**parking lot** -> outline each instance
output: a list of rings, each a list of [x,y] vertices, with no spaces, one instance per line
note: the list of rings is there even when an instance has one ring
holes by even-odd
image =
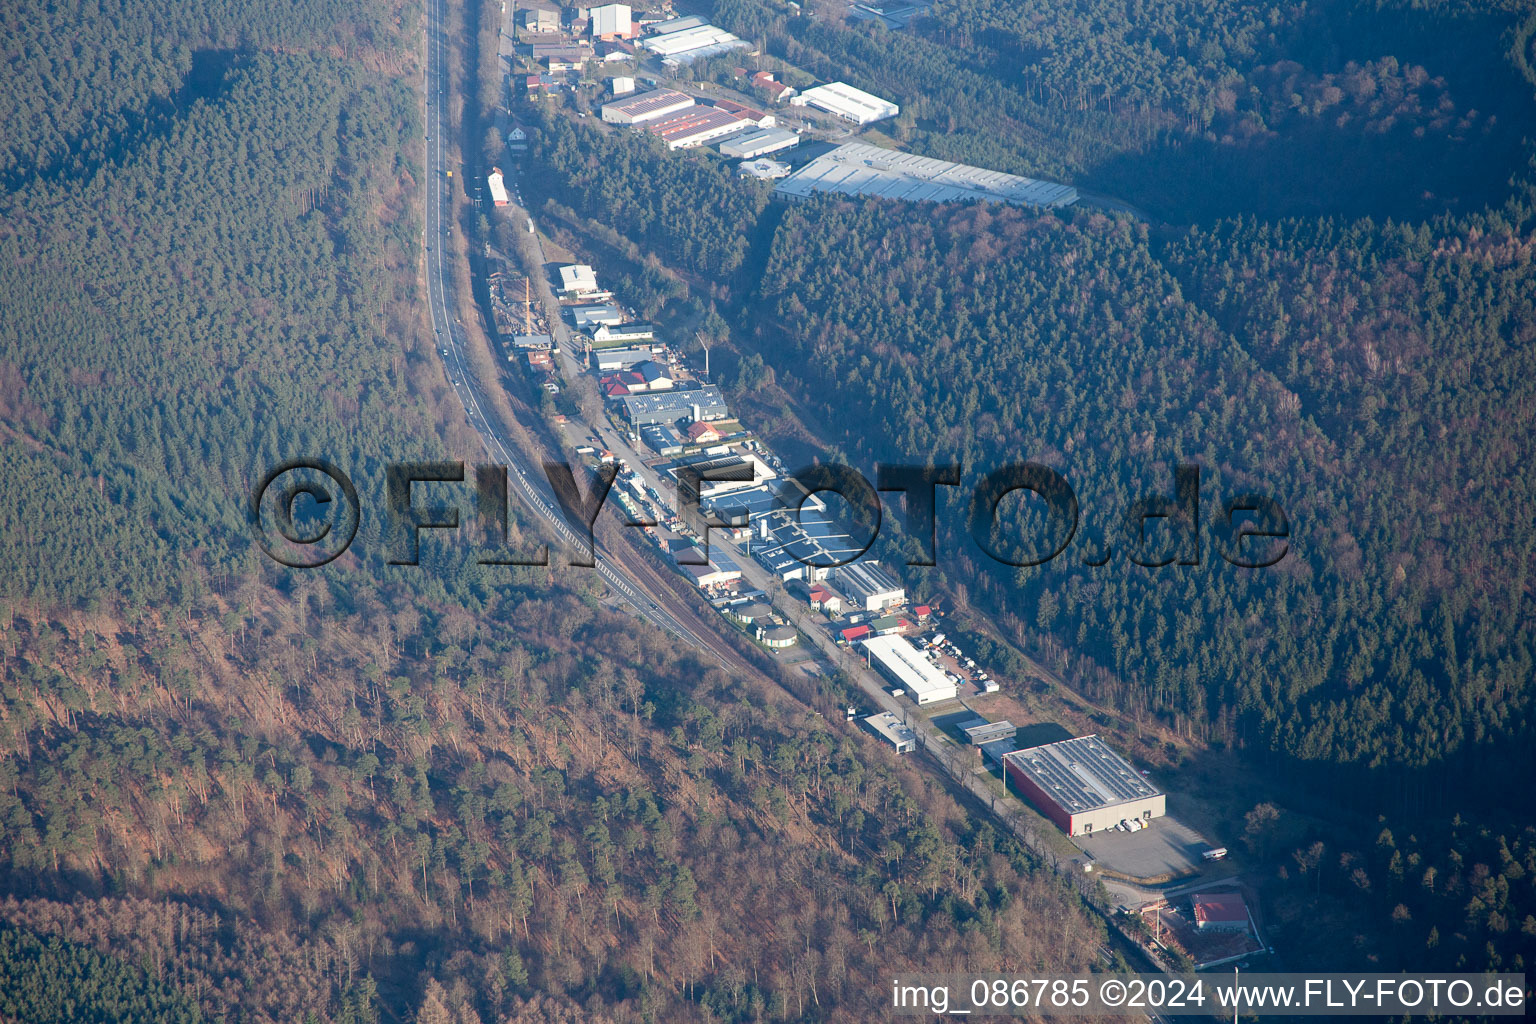
[[[1166,815],[1152,820],[1149,827],[1134,833],[1114,831],[1073,838],[1076,845],[1094,858],[1102,868],[1117,872],[1130,878],[1151,883],[1194,873],[1203,865],[1203,853],[1211,846],[1205,838],[1174,817]]]

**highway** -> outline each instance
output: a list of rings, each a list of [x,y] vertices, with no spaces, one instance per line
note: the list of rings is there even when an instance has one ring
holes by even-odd
[[[559,538],[578,551],[584,546],[584,528],[568,521],[541,471],[530,470],[519,451],[509,445],[484,410],[489,407],[483,385],[474,374],[463,353],[467,335],[454,313],[455,299],[447,280],[446,260],[451,241],[454,180],[450,178],[446,158],[449,123],[445,113],[449,91],[448,47],[444,36],[445,0],[428,0],[427,63],[425,74],[427,182],[423,190],[425,210],[424,242],[427,294],[435,345],[469,421],[480,436],[492,460],[508,467],[508,478],[522,502],[550,524]],[[607,585],[640,613],[692,647],[718,656],[708,643],[626,577],[600,550],[595,552],[596,570]]]

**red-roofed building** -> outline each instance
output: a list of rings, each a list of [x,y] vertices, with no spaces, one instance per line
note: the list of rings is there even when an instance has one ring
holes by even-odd
[[[712,443],[721,440],[723,435],[708,422],[699,421],[689,425],[686,431],[688,439],[694,443]]]
[[[621,382],[614,380],[606,384],[603,389],[604,395],[608,398],[617,398],[629,395],[631,394],[631,390]]]
[[[1247,931],[1249,927],[1249,915],[1243,898],[1238,893],[1222,893],[1218,894],[1198,894],[1193,897],[1193,913],[1197,929],[1203,930],[1234,931]]]
[[[818,585],[811,588],[808,595],[809,603],[813,610],[822,611],[832,616],[841,613],[842,603],[841,598],[825,587]]]
[[[767,90],[775,102],[781,102],[794,94],[795,90],[783,83],[777,81],[772,73],[764,71],[759,71],[752,75],[751,81],[753,85]]]
[[[871,630],[867,623],[841,630],[840,637],[843,643],[850,643],[870,635]]]
[[[718,98],[711,101],[715,108],[724,110],[761,127],[773,127],[776,123],[776,117],[751,107],[723,98]]]
[[[913,610],[919,622],[923,622],[930,618],[931,614],[931,607],[928,605],[917,605]]]

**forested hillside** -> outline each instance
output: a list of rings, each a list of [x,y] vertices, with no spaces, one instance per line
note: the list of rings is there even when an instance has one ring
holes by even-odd
[[[29,899],[0,905],[0,921],[22,931],[17,950],[0,941],[0,974],[51,936],[65,939],[38,985],[108,969],[78,962],[82,945],[118,965],[152,965],[152,980],[115,965],[151,996],[200,1006],[205,1018],[366,1020],[443,1003],[456,1021],[499,1020],[536,998],[589,1020],[865,1020],[882,995],[868,980],[892,969],[1085,969],[1102,940],[1062,881],[914,771],[829,726],[768,682],[745,682],[670,646],[664,636],[535,581],[503,589],[484,615],[353,593],[343,584],[305,588],[286,600],[250,588],[249,603],[124,636],[103,618],[5,622],[3,734],[0,738],[0,876],[12,895],[108,892],[157,902],[53,907]],[[230,936],[183,900],[234,923]]]
[[[45,83],[6,92],[16,110],[6,142],[27,151],[11,165],[0,218],[0,516],[0,595],[56,603],[110,603],[136,610],[206,588],[210,579],[253,569],[242,501],[263,472],[294,453],[322,454],[364,476],[391,453],[425,451],[419,438],[432,428],[432,393],[409,355],[415,323],[408,307],[418,217],[410,203],[413,174],[399,159],[420,135],[418,104],[407,82],[375,69],[403,54],[346,60],[328,47],[354,30],[341,28],[344,9],[326,6],[269,19],[233,5],[212,4],[89,14],[57,5],[23,4],[16,32],[53,17],[94,26],[94,31],[49,34],[76,39],[80,53],[51,64],[29,50],[22,64]],[[244,40],[263,47],[229,53],[189,76],[187,48]],[[50,156],[71,118],[93,142]],[[98,77],[122,58],[119,47],[143,62],[139,75]],[[160,85],[185,78],[172,102],[145,120],[144,110],[165,98]],[[272,49],[310,33],[317,49]],[[305,19],[333,26],[315,36]]]
[[[931,780],[880,754],[763,676],[737,677],[671,646],[660,632],[602,606],[595,577],[526,570],[385,569],[378,517],[365,518],[356,553],[316,573],[283,572],[253,554],[244,512],[250,486],[276,462],[298,454],[330,458],[376,494],[384,461],[403,456],[476,457],[480,451],[436,359],[416,289],[420,248],[420,10],[373,4],[255,6],[212,0],[163,8],[27,3],[1,31],[16,75],[0,172],[0,716],[0,1015],[9,1020],[449,1022],[865,1020],[881,992],[868,979],[893,968],[1080,970],[1096,960],[1102,935],[1073,891]],[[765,196],[747,191],[713,214],[635,202],[623,210],[659,244],[727,216],[754,225]],[[743,263],[746,230],[718,248],[684,247],[667,254],[726,274]],[[667,196],[730,183],[715,169],[697,164],[658,184]],[[573,184],[597,199],[614,192],[609,170],[595,165]],[[629,139],[603,152],[624,166]]]
[[[1404,963],[1511,969],[1531,958],[1536,916],[1529,876],[1531,802],[1522,788],[1487,783],[1532,776],[1533,550],[1528,511],[1535,332],[1531,152],[1536,20],[1516,4],[1143,5],[1133,20],[1097,4],[940,3],[908,33],[799,17],[767,0],[720,0],[716,20],[758,42],[791,83],[840,77],[899,101],[904,114],[878,128],[913,150],[1025,173],[1051,173],[1147,205],[1147,224],[1079,210],[1044,215],[1014,209],[824,200],[766,211],[733,289],[752,294],[729,319],[744,364],[743,389],[774,381],[834,459],[962,459],[969,478],[1019,457],[1057,466],[1081,499],[1084,525],[1062,558],[1020,571],[985,558],[970,541],[964,492],[941,490],[940,563],[919,585],[952,590],[1091,697],[1142,721],[1153,716],[1199,744],[1240,749],[1251,762],[1340,803],[1354,824],[1273,829],[1264,812],[1249,818],[1249,851],[1287,866],[1271,879],[1280,920],[1309,921],[1326,893],[1371,918],[1356,954]],[[1275,497],[1291,520],[1290,555],[1267,572],[1229,567],[1204,536],[1199,567],[1130,565],[1119,518],[1137,496],[1173,493],[1173,465],[1200,464],[1205,524],[1232,494],[1253,489]],[[605,165],[602,188],[561,194],[584,217],[644,200],[660,155]],[[689,239],[708,224],[652,221],[655,244],[686,272],[704,271]],[[721,239],[752,228],[735,216],[712,226]],[[557,153],[552,170],[588,173]]]
[[[1521,80],[1506,54],[1529,45],[1528,10],[1515,0],[1431,4],[1351,2],[1277,5],[1159,0],[1127,7],[1098,0],[943,0],[909,32],[793,15],[777,0],[719,0],[714,16],[730,29],[765,44],[769,64],[782,63],[791,82],[801,73],[851,82],[897,101],[903,109],[894,134],[916,152],[1031,175],[1058,178],[1142,205],[1160,217],[1181,221],[1242,212],[1269,215],[1320,213],[1383,216],[1416,215],[1501,201],[1530,123]]]

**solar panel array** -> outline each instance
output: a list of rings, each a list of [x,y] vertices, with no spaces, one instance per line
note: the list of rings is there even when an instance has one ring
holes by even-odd
[[[1121,757],[1095,735],[1064,740],[1008,754],[1008,760],[1022,771],[1064,809],[1074,813],[1156,796],[1159,791],[1141,776]]]
[[[861,143],[847,143],[811,161],[777,186],[777,192],[786,196],[804,198],[815,193],[835,193],[911,201],[956,202],[975,200],[1041,207],[1067,206],[1078,200],[1077,190],[1071,186],[890,150]]]

